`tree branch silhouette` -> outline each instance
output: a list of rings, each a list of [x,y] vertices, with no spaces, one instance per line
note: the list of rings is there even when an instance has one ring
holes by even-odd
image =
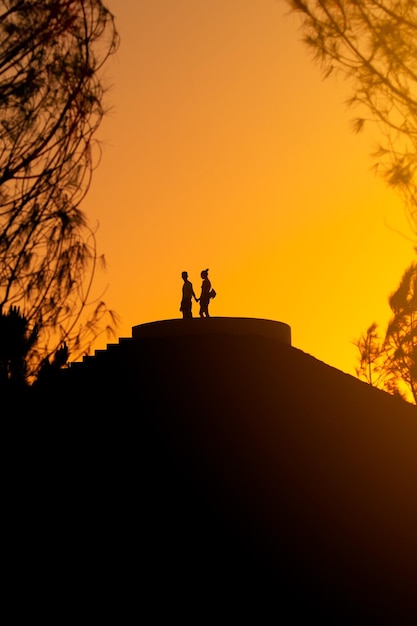
[[[348,81],[353,92],[347,103],[359,110],[359,115],[352,120],[353,131],[358,132],[371,122],[375,123],[382,138],[372,156],[376,170],[401,196],[407,211],[413,233],[417,233],[417,5],[414,0],[285,0],[291,11],[300,17],[305,44],[322,68],[325,78],[336,72],[341,73]]]
[[[9,306],[18,306],[30,327],[38,329],[38,335],[28,354],[29,375],[35,375],[44,359],[51,357],[63,344],[75,356],[88,352],[96,336],[104,330],[112,331],[117,323],[117,314],[108,310],[102,299],[92,297],[93,279],[99,263],[104,264],[104,258],[97,254],[96,229],[91,227],[81,206],[90,185],[99,152],[99,145],[94,136],[106,112],[104,104],[105,90],[100,77],[100,71],[109,57],[117,50],[119,39],[113,16],[100,0],[46,0],[40,3],[35,0],[1,0],[0,8],[0,312],[6,312]]]

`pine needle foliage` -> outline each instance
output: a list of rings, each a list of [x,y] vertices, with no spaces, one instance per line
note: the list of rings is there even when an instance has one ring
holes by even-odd
[[[401,195],[413,233],[417,233],[417,2],[413,0],[284,0],[292,12],[300,17],[304,42],[316,62],[320,64],[325,78],[337,73],[341,74],[348,82],[352,92],[347,103],[359,113],[352,121],[352,129],[357,133],[370,123],[376,124],[380,140],[373,153],[374,167],[387,183]]]
[[[370,384],[417,404],[417,263],[412,263],[405,271],[398,287],[389,297],[389,303],[392,315],[387,325],[384,336],[380,337],[377,325],[375,321],[355,343],[359,352],[359,363],[355,373]]]
[[[105,61],[117,50],[119,40],[113,16],[100,0],[0,0],[0,312],[7,317],[10,307],[17,307],[29,326],[29,334],[36,329],[37,339],[28,352],[28,376],[35,376],[42,362],[66,344],[73,357],[87,352],[103,326],[113,329],[117,319],[101,299],[91,298],[94,274],[103,260],[97,253],[95,228],[91,227],[81,207],[99,157],[99,146],[94,137],[105,113],[105,89],[100,78]]]

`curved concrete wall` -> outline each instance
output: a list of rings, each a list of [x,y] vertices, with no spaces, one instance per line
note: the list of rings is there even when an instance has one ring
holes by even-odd
[[[233,317],[211,317],[209,318],[193,318],[188,320],[178,319],[165,320],[141,324],[132,328],[132,339],[138,339],[173,336],[219,334],[260,336],[280,341],[291,346],[291,330],[290,326],[284,323],[266,319]]]

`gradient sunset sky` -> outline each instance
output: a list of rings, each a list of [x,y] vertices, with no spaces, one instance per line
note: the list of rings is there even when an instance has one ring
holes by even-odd
[[[83,207],[91,223],[98,222],[97,245],[107,258],[107,270],[97,275],[96,292],[109,285],[103,299],[121,316],[117,337],[131,337],[132,325],[179,317],[183,270],[187,271],[198,295],[201,287],[200,270],[207,268],[217,296],[210,306],[211,315],[265,318],[290,324],[293,346],[340,370],[354,375],[358,352],[353,343],[374,320],[384,326],[389,317],[388,294],[396,288],[406,267],[415,259],[410,230],[400,200],[372,170],[373,130],[355,136],[349,124],[355,113],[345,106],[350,86],[341,79],[324,79],[301,40],[300,23],[282,0],[107,0],[106,6],[113,12],[121,39],[120,48],[105,68],[105,82],[112,86],[105,99],[110,109],[96,137],[102,142],[103,155]],[[102,348],[112,341],[102,337],[94,348]],[[198,316],[198,304],[192,310]]]

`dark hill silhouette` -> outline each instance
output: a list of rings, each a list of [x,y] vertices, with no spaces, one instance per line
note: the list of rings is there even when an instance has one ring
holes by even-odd
[[[372,387],[291,346],[290,327],[270,320],[212,319],[172,320],[132,328],[132,335],[59,373],[53,381],[34,390],[32,405],[43,407],[44,427],[53,432],[61,490],[70,495],[70,520],[82,514],[89,532],[77,532],[71,548],[82,562],[87,551],[102,584],[132,584],[139,569],[141,600],[148,607],[167,603],[167,616],[185,594],[197,620],[211,612],[218,615],[225,602],[236,619],[265,610],[284,624],[301,624],[319,618],[330,624],[416,624],[417,615],[417,408]]]

